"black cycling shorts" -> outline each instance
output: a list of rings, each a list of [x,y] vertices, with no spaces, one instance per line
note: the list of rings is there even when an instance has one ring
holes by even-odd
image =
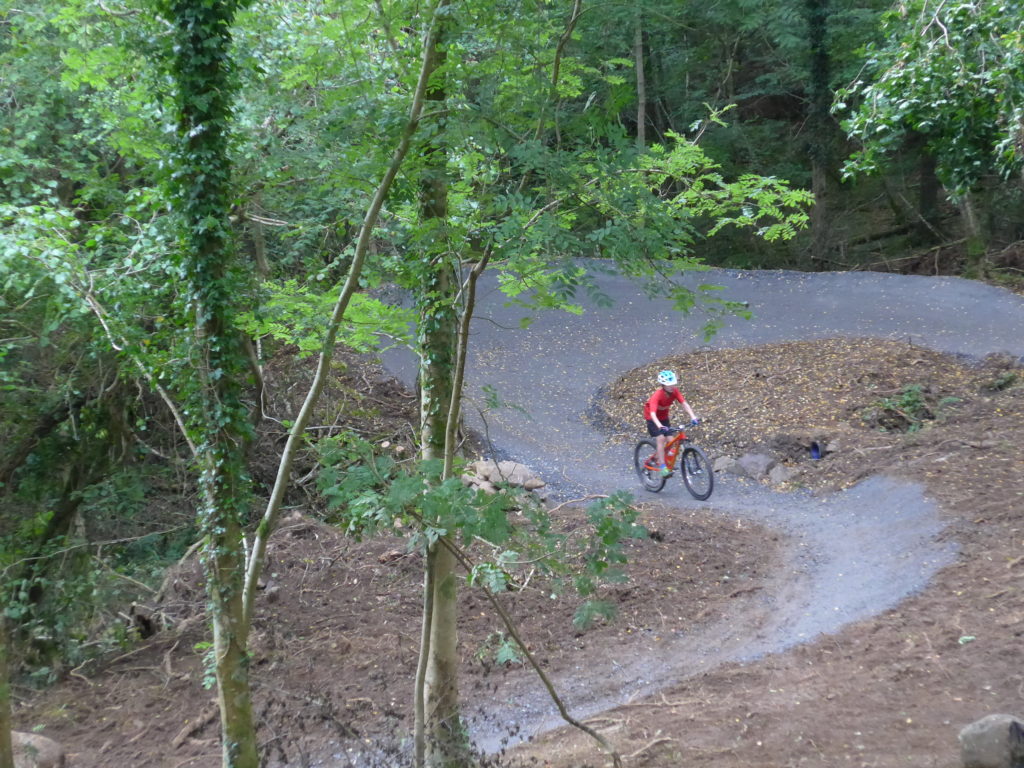
[[[649,436],[656,437],[662,434],[661,430],[656,426],[653,420],[648,419],[646,422],[648,430]],[[664,427],[669,427],[670,425],[668,420],[665,420],[662,422]]]

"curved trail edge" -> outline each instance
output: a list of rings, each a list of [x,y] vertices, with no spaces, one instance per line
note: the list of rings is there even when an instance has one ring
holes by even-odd
[[[956,559],[955,545],[936,540],[943,527],[938,511],[917,485],[877,476],[841,493],[818,497],[804,492],[776,492],[723,477],[708,502],[694,502],[679,483],[670,483],[657,500],[676,509],[699,504],[720,514],[758,522],[783,534],[783,563],[758,594],[715,623],[683,636],[658,640],[639,636],[610,669],[579,668],[554,679],[575,717],[586,717],[730,661],[751,661],[838,630],[846,624],[880,614],[923,587],[936,572]],[[501,455],[529,465],[563,498],[624,489],[649,500],[631,469],[630,447],[611,443],[581,420],[581,412],[596,392],[629,369],[701,347],[702,316],[675,313],[667,301],[648,299],[639,284],[620,276],[600,276],[600,289],[615,301],[611,310],[585,304],[582,316],[551,312],[538,313],[527,328],[519,327],[523,309],[508,306],[493,277],[486,274],[481,282],[467,370],[467,397],[482,400],[481,388],[493,387],[504,401],[521,405],[525,412],[509,409],[487,416],[487,435]],[[723,286],[723,298],[748,302],[754,320],[729,319],[709,345],[713,349],[844,336],[903,340],[940,351],[976,358],[998,352],[1024,356],[1024,299],[1007,291],[962,279],[869,273],[813,273],[712,270],[700,273],[699,282]],[[563,724],[538,680],[525,676],[503,685],[500,699],[487,704],[487,720],[517,728],[521,740]],[[385,354],[385,365],[408,384],[415,382],[415,370],[409,357],[394,351]],[[505,735],[490,727],[475,729],[478,746],[491,752]],[[573,461],[581,444],[594,447],[585,461]],[[697,276],[682,276],[681,280],[695,288]],[[485,426],[470,415],[470,427]]]

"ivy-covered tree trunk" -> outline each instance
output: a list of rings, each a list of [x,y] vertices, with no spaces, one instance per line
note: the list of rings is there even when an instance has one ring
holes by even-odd
[[[181,272],[194,327],[192,362],[195,373],[194,390],[182,393],[189,403],[190,429],[195,433],[201,492],[199,520],[206,544],[204,563],[214,640],[214,661],[222,729],[222,764],[227,768],[257,768],[259,761],[252,714],[243,595],[245,564],[242,525],[248,514],[249,494],[245,472],[245,448],[249,435],[249,421],[240,397],[247,366],[234,320],[239,280],[232,268],[233,242],[228,219],[230,204],[230,167],[227,144],[233,86],[230,60],[231,24],[239,3],[198,0],[169,0],[166,13],[174,28],[174,54],[172,70],[177,90],[180,144],[173,165],[177,211],[182,225]]]
[[[13,768],[13,755],[11,735],[11,718],[9,672],[8,658],[9,650],[6,617],[0,612],[0,768]]]
[[[450,550],[439,541],[429,545],[426,561],[425,588],[424,645],[421,649],[422,679],[423,754],[424,764],[433,768],[467,765],[465,737],[459,713],[457,634],[457,564]],[[434,228],[436,252],[431,253],[422,285],[423,295],[420,311],[421,455],[424,460],[444,460],[457,338],[456,293],[458,285],[444,235],[445,217],[427,217],[427,226]],[[423,190],[423,213],[442,214],[446,209],[446,182],[443,175],[444,153],[438,152],[438,164],[430,169]]]

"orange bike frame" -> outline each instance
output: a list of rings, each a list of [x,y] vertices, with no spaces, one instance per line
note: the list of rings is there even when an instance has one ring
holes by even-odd
[[[683,450],[683,444],[688,440],[685,434],[681,429],[666,442],[664,450],[666,461],[666,465],[669,469],[674,471],[677,459],[681,454]],[[646,469],[656,470],[660,468],[653,465],[652,459],[656,459],[656,453],[645,462]],[[670,451],[675,444],[678,444],[674,452],[670,455]]]

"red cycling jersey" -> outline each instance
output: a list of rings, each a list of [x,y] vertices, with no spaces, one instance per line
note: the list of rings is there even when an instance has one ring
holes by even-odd
[[[656,414],[658,421],[664,424],[668,419],[670,406],[675,402],[684,403],[686,402],[679,389],[674,389],[671,394],[663,388],[659,387],[651,396],[645,404],[643,412],[645,420],[653,420],[653,415]]]

